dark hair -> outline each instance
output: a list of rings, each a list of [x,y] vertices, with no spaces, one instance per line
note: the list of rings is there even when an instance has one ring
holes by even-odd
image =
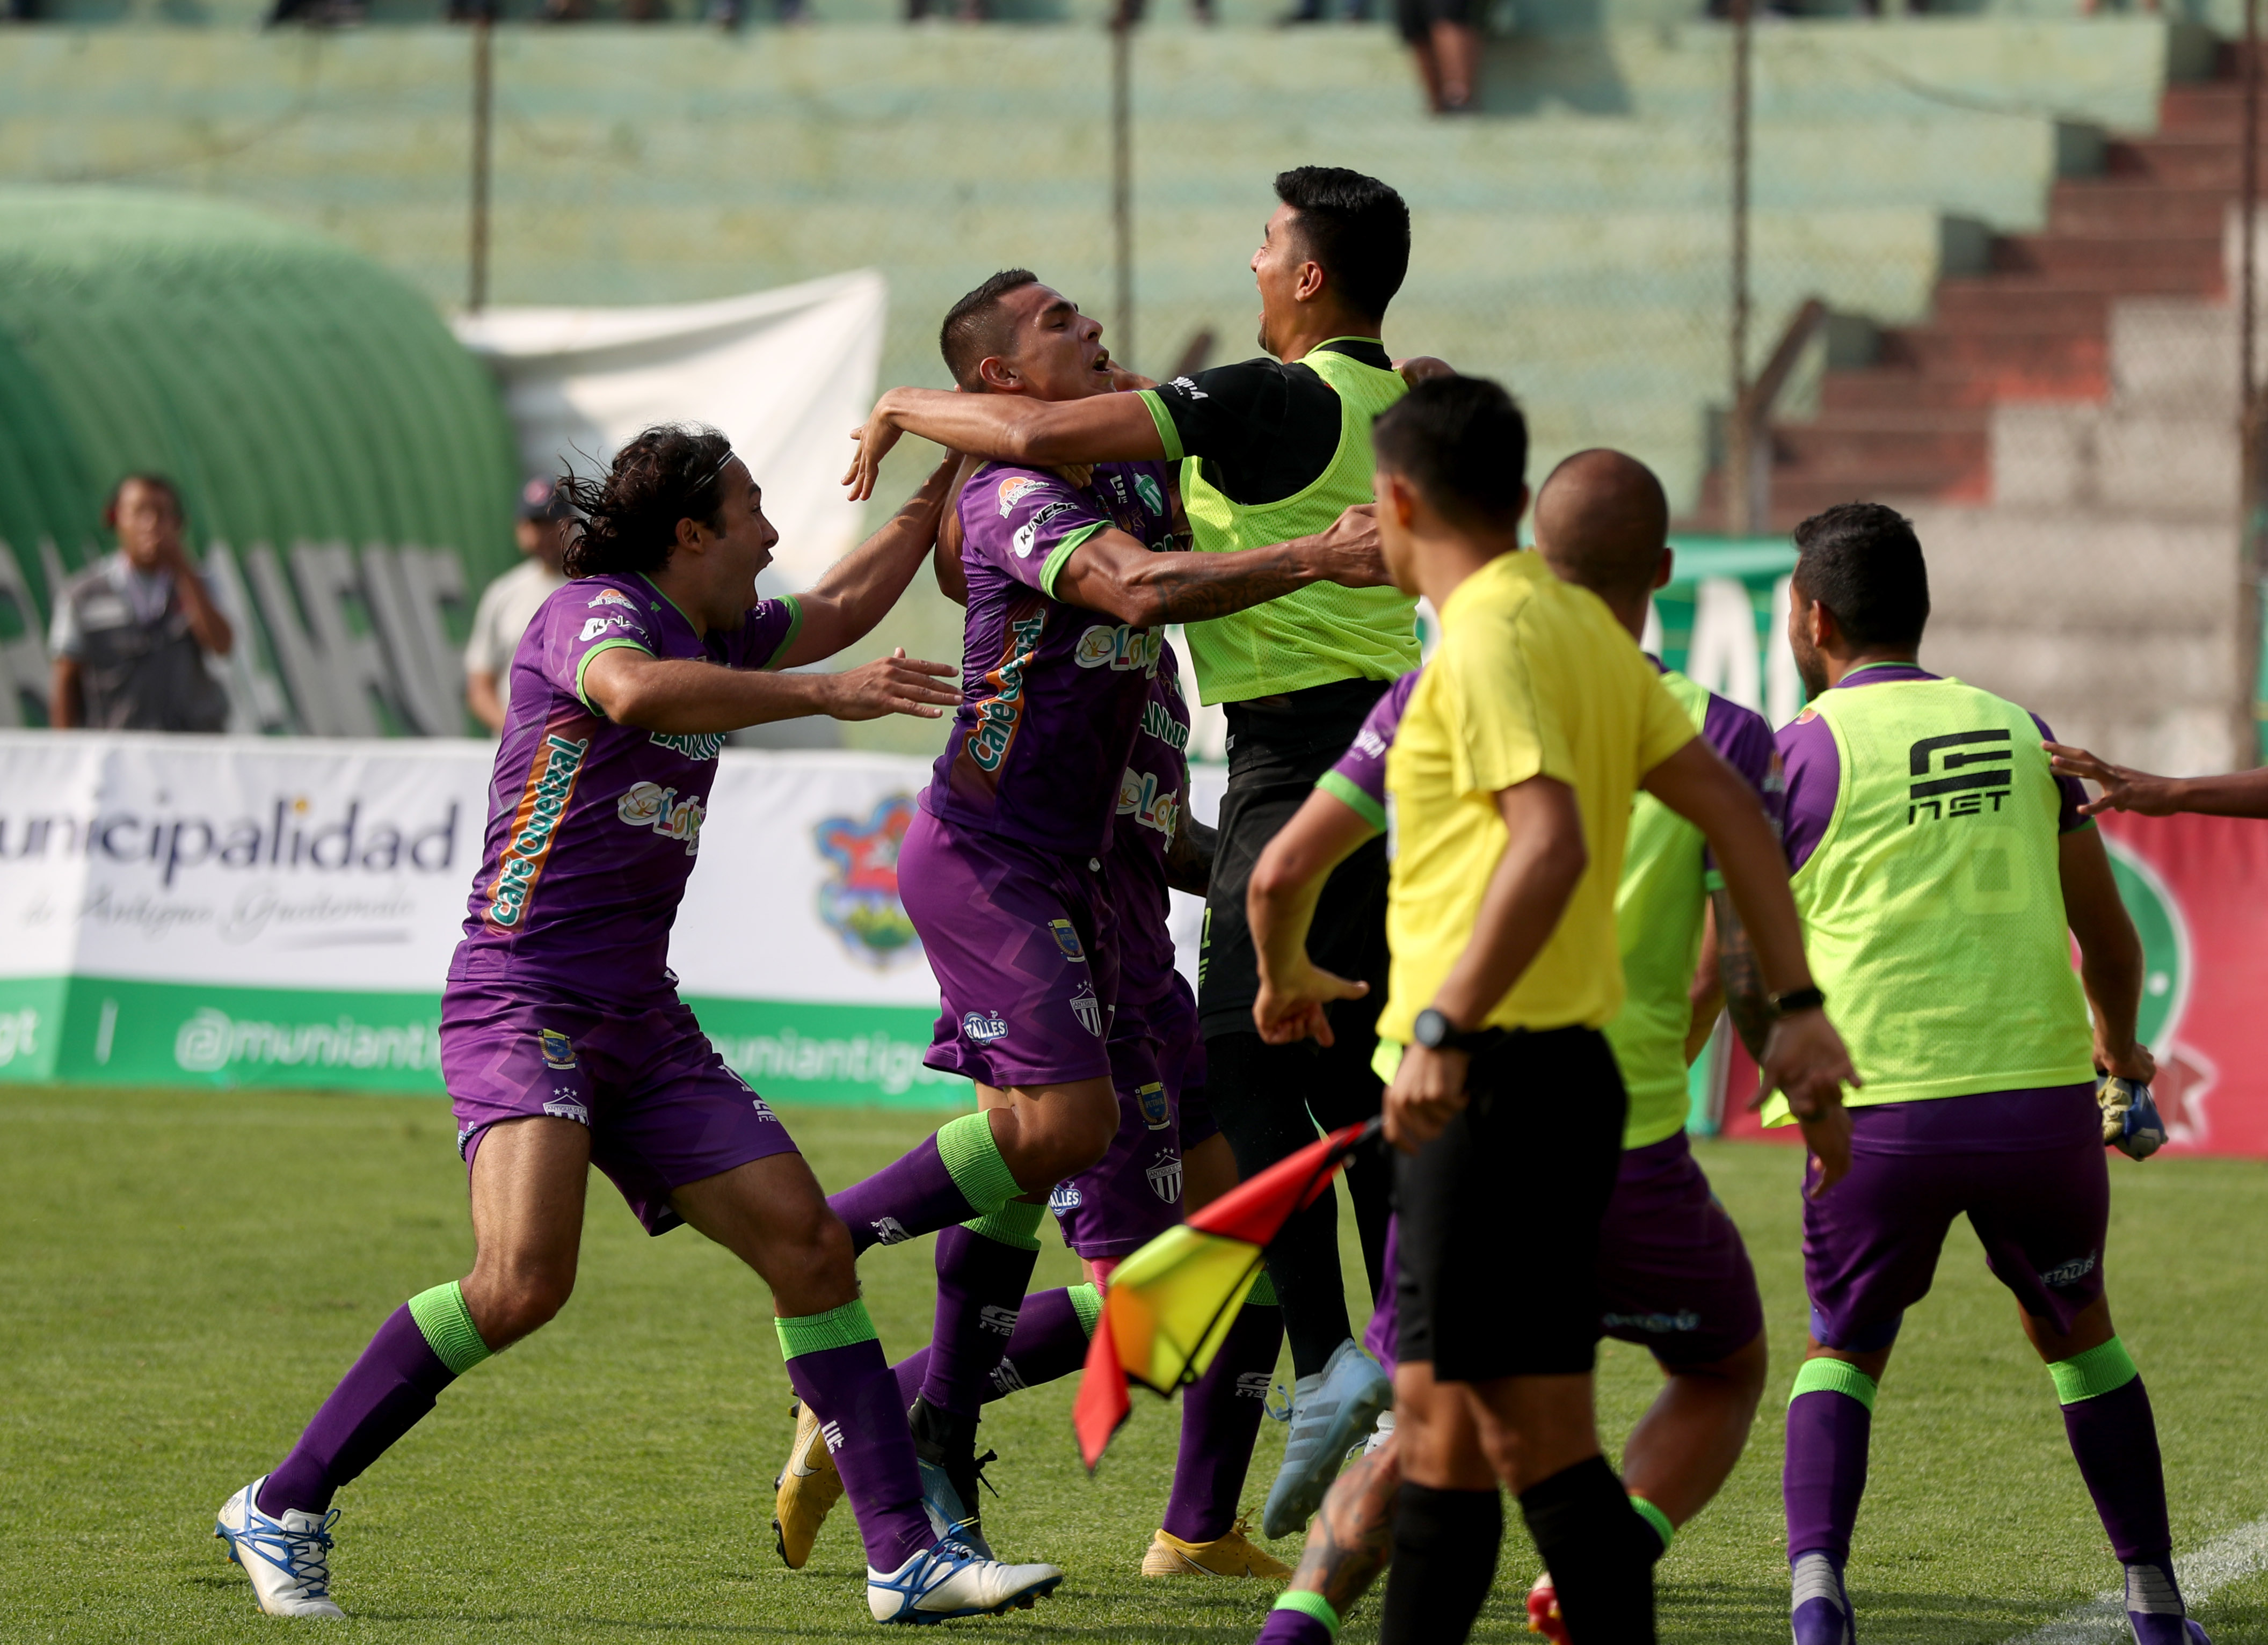
[[[1519,405],[1499,384],[1484,378],[1453,376],[1421,382],[1376,420],[1372,430],[1378,466],[1409,481],[1432,507],[1454,521],[1500,525],[1516,518],[1521,505],[1528,448],[1528,429]]]
[[[1279,173],[1273,183],[1280,200],[1296,212],[1303,246],[1349,305],[1366,318],[1380,319],[1406,276],[1410,247],[1410,214],[1399,193],[1373,178],[1342,167],[1303,166]]]
[[[1028,269],[1016,268],[998,271],[957,301],[948,312],[940,327],[939,348],[950,374],[965,392],[977,392],[982,386],[977,372],[983,359],[1007,351],[1012,341],[1001,312],[1001,299],[1010,292],[1038,283],[1037,275]]]
[[[114,528],[116,510],[128,485],[137,484],[166,493],[178,518],[186,518],[186,511],[179,488],[166,476],[151,471],[132,471],[122,476],[112,488],[106,500],[103,510],[103,521]]]
[[[659,425],[644,430],[620,449],[602,481],[564,474],[558,488],[585,518],[571,532],[562,565],[569,578],[654,572],[666,566],[674,550],[678,521],[691,518],[714,531],[721,528],[722,470],[733,453],[729,439],[716,430],[698,425]]]
[[[1879,503],[1852,503],[1833,506],[1804,520],[1793,533],[1800,553],[1793,580],[1806,599],[1826,606],[1848,640],[1859,645],[1912,646],[1919,642],[1931,611],[1926,563],[1911,521]]]

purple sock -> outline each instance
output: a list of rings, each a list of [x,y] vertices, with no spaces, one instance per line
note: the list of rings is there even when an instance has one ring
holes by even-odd
[[[879,1245],[896,1244],[963,1223],[990,1208],[973,1206],[958,1186],[942,1159],[934,1135],[883,1170],[829,1198],[828,1203],[849,1229],[856,1254]]]
[[[1278,1306],[1247,1305],[1240,1311],[1211,1368],[1184,1392],[1179,1451],[1171,1496],[1161,1524],[1165,1532],[1189,1542],[1208,1542],[1225,1535],[1233,1524],[1273,1369],[1283,1340],[1282,1311]]]
[[[1091,1339],[1068,1289],[1058,1288],[1026,1297],[1004,1356],[991,1376],[983,1397],[987,1404],[1023,1389],[1040,1386],[1081,1370]],[[894,1367],[903,1404],[909,1406],[921,1390],[932,1352],[926,1345]]]
[[[1847,1562],[1852,1534],[1866,1483],[1871,1424],[1871,1406],[1840,1390],[1819,1389],[1798,1393],[1788,1406],[1783,1485],[1790,1559],[1815,1551],[1825,1553],[1838,1573]]]
[[[2161,1456],[2150,1401],[2139,1375],[2110,1392],[2061,1406],[2070,1446],[2118,1559],[2124,1564],[2162,1563],[2170,1558],[2170,1534]]]
[[[1317,1617],[1286,1606],[1279,1606],[1270,1611],[1255,1645],[1335,1645],[1335,1636],[1329,1627]]]
[[[793,1390],[819,1418],[857,1519],[871,1568],[893,1573],[935,1541],[923,1507],[913,1442],[895,1382],[878,1340],[868,1340],[807,1351],[786,1360]]]
[[[391,1315],[317,1413],[288,1457],[266,1480],[257,1497],[261,1511],[273,1516],[294,1509],[320,1513],[328,1509],[336,1489],[352,1480],[433,1408],[438,1394],[455,1379],[427,1341],[406,1304]]]
[[[936,1246],[937,1295],[931,1357],[919,1389],[932,1406],[964,1416],[976,1416],[994,1392],[994,1377],[1012,1339],[1038,1253],[955,1226],[940,1232]]]

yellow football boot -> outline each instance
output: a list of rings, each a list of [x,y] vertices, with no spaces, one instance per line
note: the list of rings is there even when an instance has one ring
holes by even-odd
[[[800,1569],[807,1561],[820,1528],[843,1492],[843,1484],[834,1464],[818,1417],[799,1402],[792,1407],[798,1421],[788,1465],[777,1479],[774,1528],[777,1550],[788,1568]]]
[[[1142,1575],[1149,1578],[1201,1575],[1285,1581],[1292,1575],[1292,1569],[1249,1541],[1246,1534],[1248,1521],[1241,1518],[1221,1538],[1201,1543],[1186,1541],[1160,1529],[1156,1533],[1143,1561]]]

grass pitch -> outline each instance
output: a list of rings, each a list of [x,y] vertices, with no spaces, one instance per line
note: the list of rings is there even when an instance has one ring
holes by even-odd
[[[210,1531],[219,1502],[275,1462],[383,1317],[410,1294],[464,1271],[471,1247],[451,1120],[439,1103],[363,1098],[0,1087],[0,1639],[240,1641],[313,1628],[261,1618]],[[868,1639],[858,1543],[845,1507],[802,1574],[778,1566],[768,1528],[772,1478],[791,1434],[788,1391],[758,1281],[688,1230],[650,1241],[595,1174],[579,1290],[558,1322],[453,1387],[433,1415],[342,1496],[334,1577],[354,1637],[422,1641],[668,1641]],[[1955,1230],[1935,1295],[1911,1316],[1877,1413],[1873,1478],[1850,1580],[1869,1645],[1993,1645],[2064,1616],[2110,1584],[2116,1570],[2066,1450],[2051,1387],[1966,1231]],[[2148,1378],[2165,1446],[2178,1547],[2191,1548],[2268,1515],[2268,1421],[2258,1368],[2268,1360],[2268,1165],[2115,1159],[2111,1289],[2123,1333]],[[1145,1397],[1094,1481],[1076,1464],[1066,1382],[990,1407],[984,1439],[1001,1452],[985,1525],[1004,1554],[1058,1561],[1070,1580],[1035,1612],[954,1627],[1014,1638],[1241,1645],[1256,1632],[1273,1590],[1255,1583],[1143,1581],[1135,1572],[1167,1491],[1178,1414]],[[1665,1641],[1784,1641],[1786,1636],[1778,1490],[1781,1410],[1804,1320],[1797,1252],[1796,1157],[1779,1147],[1707,1146],[1704,1162],[1752,1245],[1778,1354],[1751,1448],[1719,1501],[1683,1535],[1659,1573]],[[903,1151],[925,1122],[902,1114],[802,1110],[786,1115],[824,1183],[843,1185]],[[916,1347],[929,1325],[929,1246],[876,1250],[861,1264],[875,1321],[894,1355]],[[2228,1581],[2198,1612],[2220,1645],[2268,1644],[2268,1575]],[[1610,1436],[1627,1430],[1655,1383],[1645,1355],[1612,1344],[1603,1355],[1602,1415]],[[1535,1564],[1515,1516],[1480,1639],[1523,1640],[1520,1601]],[[1266,1424],[1246,1499],[1256,1511],[1284,1440]],[[1073,1279],[1072,1259],[1050,1239],[1035,1284]],[[1374,1638],[1374,1601],[1345,1637]]]

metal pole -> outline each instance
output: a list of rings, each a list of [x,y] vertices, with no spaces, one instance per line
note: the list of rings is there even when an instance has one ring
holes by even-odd
[[[2261,114],[2259,0],[2246,0],[2244,36],[2240,278],[2238,312],[2240,343],[2239,426],[2241,480],[2237,645],[2237,750],[2240,760],[2248,766],[2260,758],[2262,534],[2264,526],[2262,396],[2256,371],[2259,155]]]
[[[1115,340],[1111,346],[1112,357],[1130,365],[1136,349],[1134,303],[1132,199],[1132,140],[1130,111],[1131,21],[1123,4],[1115,11],[1111,29],[1112,215],[1115,259]]]
[[[468,312],[478,313],[485,305],[488,289],[490,240],[490,209],[492,89],[492,5],[482,0],[473,21],[473,89]]]
[[[1728,529],[1736,535],[1751,535],[1763,525],[1755,516],[1754,434],[1750,418],[1747,351],[1750,312],[1749,261],[1751,93],[1751,0],[1729,0],[1733,25],[1731,266],[1731,308],[1729,331],[1731,408],[1725,465],[1725,496]]]

